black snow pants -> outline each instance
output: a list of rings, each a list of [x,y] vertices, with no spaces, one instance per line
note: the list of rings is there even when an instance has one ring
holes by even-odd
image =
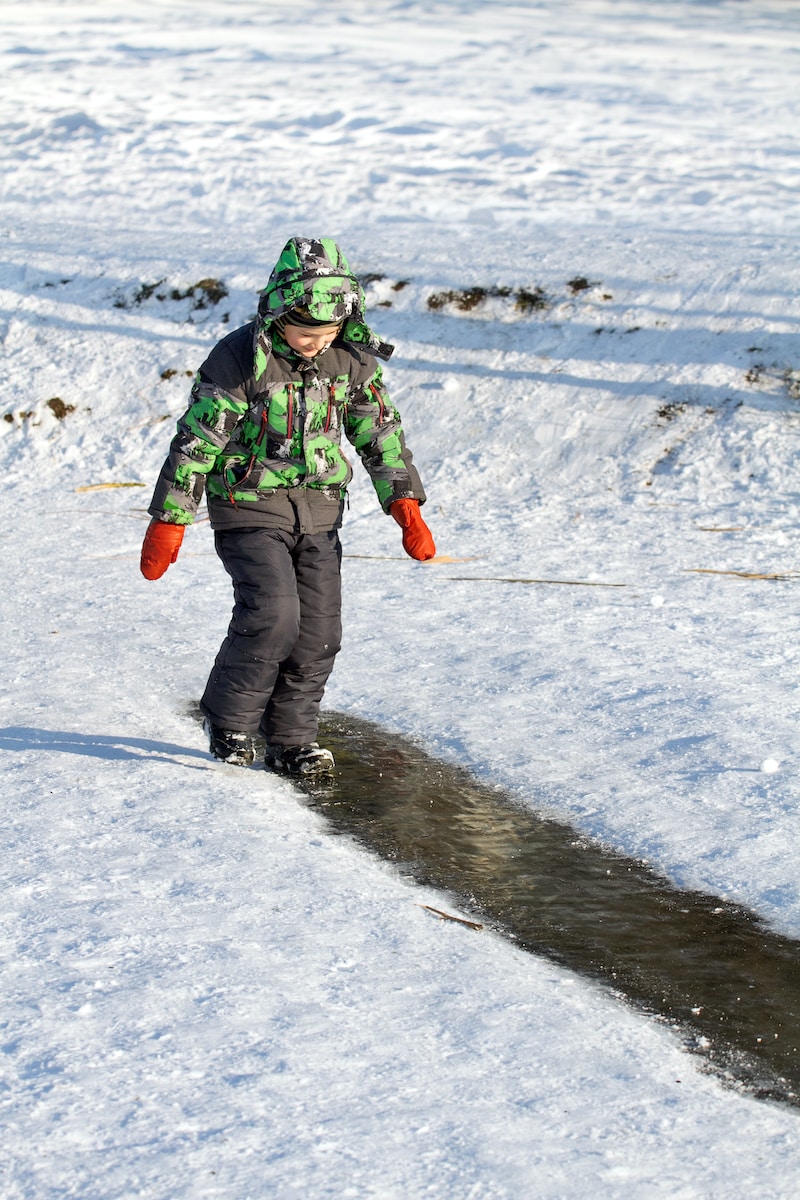
[[[321,699],[341,642],[341,549],[337,530],[311,535],[256,528],[217,532],[214,539],[217,552],[233,582],[234,606],[228,633],[218,653],[200,704],[203,711],[215,725],[231,730],[262,733],[267,741],[280,745],[300,745],[316,740]]]

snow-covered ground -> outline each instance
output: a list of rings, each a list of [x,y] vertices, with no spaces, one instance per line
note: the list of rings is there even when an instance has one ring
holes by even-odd
[[[686,885],[753,907],[778,930],[800,938],[797,633],[800,412],[798,169],[800,7],[784,0],[539,0],[349,0],[349,4],[243,0],[6,0],[0,9],[0,246],[2,541],[5,585],[0,597],[3,901],[0,1191],[11,1200],[311,1197],[464,1200],[796,1197],[800,1152],[798,1114],[721,1088],[671,1033],[594,986],[499,939],[437,918],[419,905],[447,903],[328,831],[285,782],[212,764],[191,712],[229,618],[229,587],[203,520],[189,531],[178,563],[155,585],[137,574],[148,496],[199,361],[224,332],[249,319],[275,256],[292,233],[336,236],[369,286],[372,322],[398,348],[386,373],[430,496],[426,511],[442,560],[418,565],[402,557],[397,527],[380,513],[362,472],[344,530],[346,635],[325,706],[375,720]]]

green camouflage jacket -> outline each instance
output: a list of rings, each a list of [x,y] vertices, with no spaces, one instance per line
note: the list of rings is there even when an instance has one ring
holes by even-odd
[[[212,524],[217,529],[260,525],[313,533],[338,526],[352,468],[340,445],[342,432],[356,450],[370,476],[383,510],[400,497],[426,498],[405,442],[399,415],[388,397],[376,357],[388,358],[393,348],[380,342],[364,322],[364,294],[334,241],[294,238],[287,244],[262,294],[257,319],[230,334],[217,345],[198,371],[187,412],[182,416],[154,492],[150,514],[168,523],[191,524],[205,490]],[[292,351],[274,324],[286,311],[299,305],[307,308],[318,321],[345,322],[333,345],[309,361]]]

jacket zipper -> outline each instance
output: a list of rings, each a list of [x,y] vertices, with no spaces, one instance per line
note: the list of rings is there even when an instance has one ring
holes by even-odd
[[[379,390],[375,384],[370,384],[370,390],[374,398],[377,402],[379,411],[379,423],[382,424],[384,420],[385,408],[383,398]]]
[[[328,388],[328,404],[326,417],[323,429],[325,433],[329,432],[332,422],[332,413],[336,402],[335,387],[331,381]]]
[[[241,487],[248,479],[252,471],[256,461],[259,449],[265,448],[268,431],[268,417],[266,403],[262,409],[261,423],[261,427],[257,436],[255,448],[251,455],[245,471],[237,482],[237,487]],[[229,501],[237,508],[231,485],[226,481],[226,485]]]
[[[294,389],[295,385],[291,382],[287,382],[287,441],[291,441],[293,432],[294,414]]]

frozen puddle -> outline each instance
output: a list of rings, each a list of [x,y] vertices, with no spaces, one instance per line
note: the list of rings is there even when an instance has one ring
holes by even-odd
[[[323,716],[321,738],[336,754],[338,775],[328,789],[309,792],[309,801],[337,833],[348,834],[419,882],[446,891],[464,911],[529,950],[602,982],[635,1005],[684,1030],[687,1047],[703,1055],[712,1069],[733,1085],[743,1085],[758,1096],[800,1105],[800,943],[770,932],[754,913],[703,894],[677,890],[645,865],[589,843],[568,826],[537,817],[491,786],[483,785],[464,770],[433,759],[410,742],[359,718],[331,713]]]

